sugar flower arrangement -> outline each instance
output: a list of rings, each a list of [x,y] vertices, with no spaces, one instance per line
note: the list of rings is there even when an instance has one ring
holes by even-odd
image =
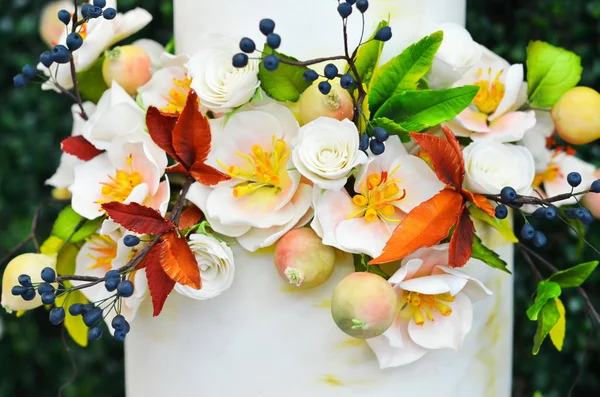
[[[563,288],[576,288],[585,296],[581,285],[599,263],[585,263],[560,271],[534,249],[546,245],[547,237],[534,226],[543,221],[563,222],[566,228],[592,223],[592,213],[578,203],[583,195],[592,203],[600,189],[594,167],[577,158],[569,144],[585,144],[600,137],[600,93],[578,86],[582,69],[577,55],[538,40],[527,47],[527,74],[521,64],[511,65],[477,43],[462,27],[452,24],[428,27],[415,43],[387,62],[381,62],[382,49],[393,33],[387,21],[381,21],[369,38],[362,37],[353,50],[347,34],[349,14],[368,12],[368,0],[349,0],[338,4],[345,44],[341,54],[303,61],[278,52],[282,40],[272,19],[263,19],[258,26],[266,39],[262,49],[252,39],[207,35],[198,41],[198,53],[177,55],[149,39],[114,47],[117,42],[145,26],[152,17],[142,9],[117,14],[116,1],[94,0],[82,5],[76,0],[57,15],[66,28],[50,51],[42,53],[38,67],[26,65],[13,83],[22,88],[35,79],[43,79],[43,87],[73,98],[73,135],[62,142],[62,163],[48,182],[57,200],[65,204],[48,238],[39,245],[35,231],[9,254],[2,285],[2,307],[19,313],[45,305],[52,324],[63,325],[80,346],[101,338],[105,323],[116,340],[124,341],[141,302],[150,298],[157,317],[171,293],[198,300],[215,299],[231,287],[235,274],[234,243],[251,252],[275,245],[274,270],[293,288],[309,289],[321,286],[332,275],[338,250],[354,255],[356,271],[342,280],[332,293],[332,320],[349,336],[367,340],[383,368],[408,364],[439,348],[459,349],[472,324],[473,303],[493,293],[463,266],[487,266],[510,273],[506,263],[485,243],[491,231],[506,244],[516,242],[539,279],[537,294],[526,315],[538,324],[533,350],[535,355],[548,334],[559,351],[564,337],[565,310],[559,298]],[[12,258],[31,241],[36,251]],[[590,317],[600,325],[600,317],[588,299]],[[521,230],[515,235],[509,217],[511,210]],[[537,266],[544,266],[550,277],[544,278]]]

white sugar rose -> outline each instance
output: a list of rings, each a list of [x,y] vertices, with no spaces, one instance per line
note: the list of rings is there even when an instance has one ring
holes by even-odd
[[[178,284],[174,287],[176,291],[185,296],[198,300],[204,300],[214,298],[229,288],[232,284],[235,272],[233,252],[227,244],[218,240],[213,237],[201,234],[192,234],[190,237],[189,245],[196,258],[201,274],[202,284],[202,288],[198,290]]]
[[[531,193],[535,174],[535,165],[533,157],[530,151],[521,146],[506,144],[486,140],[472,143],[464,149],[463,153],[465,160],[466,178],[465,182],[468,189],[476,193],[498,194],[503,187],[510,186],[514,188],[518,194],[527,195]]]
[[[190,87],[198,93],[202,107],[217,113],[226,113],[248,102],[252,97],[260,84],[258,78],[258,63],[254,60],[249,60],[247,67],[237,68],[232,65],[232,58],[239,50],[234,40],[224,36],[212,34],[201,37],[198,43],[198,52],[192,56],[188,65],[188,72],[192,82]]]
[[[340,121],[332,118],[320,117],[300,129],[298,138],[295,143],[292,158],[294,165],[301,174],[320,188],[331,190],[339,190],[346,184],[348,176],[354,168],[361,164],[365,164],[368,159],[365,153],[359,150],[359,133],[354,123],[347,119]]]

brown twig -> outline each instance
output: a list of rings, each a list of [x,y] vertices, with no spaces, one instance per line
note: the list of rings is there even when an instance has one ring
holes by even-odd
[[[544,280],[544,278],[526,250],[524,250],[522,245],[520,244],[519,243],[518,247],[523,256],[530,267],[537,281],[540,282]]]
[[[71,56],[70,62],[70,69],[73,85],[74,97],[76,102],[80,109],[80,113],[82,118],[87,121],[88,120],[88,116],[83,106],[83,102],[79,91],[77,75],[76,69],[73,56]],[[71,32],[74,33],[79,25],[78,22],[78,1],[74,0],[74,12],[72,18],[72,25]]]
[[[336,60],[347,60],[346,56],[342,55],[337,56],[327,57],[313,59],[308,61],[292,61],[279,58],[280,63],[292,66],[296,66],[303,67],[309,66],[324,62]]]

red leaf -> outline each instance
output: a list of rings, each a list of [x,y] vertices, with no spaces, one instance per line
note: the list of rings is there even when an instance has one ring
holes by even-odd
[[[175,151],[183,165],[189,170],[195,162],[204,162],[209,154],[211,146],[211,135],[210,126],[206,117],[202,115],[199,109],[197,94],[192,89],[187,98],[186,104],[172,132],[172,141]]]
[[[444,189],[434,197],[422,203],[411,211],[403,221],[396,228],[384,248],[382,255],[372,260],[369,264],[380,264],[398,260],[407,256],[420,248],[433,246],[448,236],[450,229],[455,225],[463,207],[463,197],[453,189]]]
[[[81,160],[88,161],[105,152],[98,149],[90,143],[87,139],[82,136],[72,136],[65,139],[61,142],[61,150],[64,152],[75,156]]]
[[[456,268],[463,267],[472,256],[472,247],[475,230],[474,225],[470,217],[468,209],[463,205],[462,212],[455,229],[449,245],[449,256],[448,261],[449,267]]]
[[[146,123],[150,135],[153,141],[162,149],[177,161],[179,160],[173,147],[172,138],[172,133],[175,127],[177,120],[177,116],[163,113],[155,107],[152,106],[148,108],[146,116]]]
[[[172,173],[188,174],[188,170],[180,163],[177,163],[173,165],[166,168],[165,172]]]
[[[488,215],[495,218],[495,211],[494,207],[486,197],[480,194],[476,194],[462,188],[461,193],[465,199],[471,202],[478,208],[484,211]]]
[[[158,234],[166,232],[174,228],[174,224],[162,216],[159,211],[152,208],[141,205],[137,203],[124,204],[119,202],[110,202],[101,205],[113,221],[119,224],[127,229],[140,234]]]
[[[447,141],[451,146],[454,150],[456,156],[459,160],[459,171],[458,169],[460,181],[458,185],[459,187],[463,185],[465,174],[465,169],[463,153],[460,144],[456,138],[453,132],[447,126],[442,126],[442,129],[446,137]]]
[[[179,236],[174,232],[170,232],[163,237],[163,241],[160,260],[162,268],[171,279],[180,284],[194,288],[199,290],[202,286],[199,267],[196,259],[188,244],[186,239]]]
[[[160,258],[164,242],[161,242],[148,252],[144,260],[150,293],[152,299],[153,309],[153,316],[158,316],[161,312],[168,296],[175,286],[175,282],[164,272],[161,265]]]
[[[191,205],[183,211],[179,223],[179,229],[184,230],[189,228],[197,224],[201,221],[203,217],[203,213],[199,208],[194,205]]]
[[[201,162],[195,162],[190,171],[190,175],[198,182],[203,185],[210,186],[216,185],[220,182],[225,181],[230,179],[231,177],[223,173],[212,167]]]
[[[460,190],[464,177],[464,162],[462,156],[457,156],[455,149],[449,142],[439,137],[425,133],[410,133],[410,135],[416,143],[420,145],[429,156],[434,166],[434,170],[436,174],[441,181]],[[461,168],[463,173],[461,174]]]

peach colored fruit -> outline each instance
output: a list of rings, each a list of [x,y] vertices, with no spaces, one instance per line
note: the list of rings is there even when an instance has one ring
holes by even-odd
[[[302,124],[307,124],[316,119],[323,116],[333,118],[339,120],[348,119],[352,120],[354,115],[354,104],[351,96],[348,91],[344,89],[340,86],[339,81],[331,81],[332,88],[330,94],[324,95],[319,91],[318,86],[319,81],[317,79],[301,96],[299,102],[299,113]]]
[[[152,66],[150,57],[142,48],[130,45],[117,47],[112,50],[107,52],[102,67],[103,78],[107,86],[111,87],[114,80],[129,94],[134,96],[137,92],[137,89],[148,82],[152,75]]]
[[[587,87],[575,87],[565,93],[559,100],[552,109],[551,114],[557,129],[558,134],[567,142],[575,145],[586,144],[600,138],[600,94],[596,91]]]

